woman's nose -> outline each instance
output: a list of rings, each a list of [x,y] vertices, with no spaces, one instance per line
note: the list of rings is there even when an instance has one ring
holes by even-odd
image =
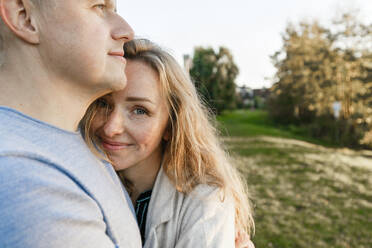
[[[103,129],[105,136],[110,137],[110,138],[123,133],[124,131],[124,119],[122,114],[118,111],[114,110],[108,117],[107,121],[104,126]]]

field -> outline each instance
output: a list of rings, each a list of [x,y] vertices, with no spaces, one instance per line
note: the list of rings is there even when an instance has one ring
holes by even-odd
[[[247,180],[254,205],[256,228],[256,233],[253,240],[257,248],[266,247],[278,248],[285,247],[307,247],[372,248],[372,151],[361,150],[357,151],[344,148],[338,148],[333,144],[329,144],[306,137],[306,131],[296,127],[279,127],[270,122],[265,112],[234,111],[222,115],[218,117],[224,141],[237,165]]]

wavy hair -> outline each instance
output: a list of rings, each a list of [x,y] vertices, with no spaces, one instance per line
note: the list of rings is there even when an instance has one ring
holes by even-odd
[[[162,164],[164,172],[173,183],[177,191],[188,194],[199,184],[205,184],[218,187],[223,192],[223,196],[230,195],[234,198],[236,230],[245,230],[250,236],[254,231],[254,223],[251,204],[248,198],[248,193],[246,185],[237,170],[230,162],[229,157],[219,140],[214,116],[199,97],[193,83],[185,72],[170,54],[152,42],[146,39],[136,39],[124,44],[125,56],[129,61],[137,60],[144,63],[154,69],[158,74],[163,95],[166,99],[169,107],[169,123],[170,139],[163,144],[163,160]],[[85,140],[92,149],[96,147],[93,135],[90,131],[90,122],[94,119],[95,109],[94,103],[89,109],[82,122],[82,130],[85,134]]]

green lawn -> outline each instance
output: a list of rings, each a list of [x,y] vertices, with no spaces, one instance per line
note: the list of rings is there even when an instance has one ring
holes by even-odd
[[[277,137],[289,138],[306,141],[316,144],[333,147],[336,145],[310,137],[306,128],[304,128],[292,125],[285,126],[279,125],[273,122],[269,117],[267,112],[260,110],[255,111],[239,110],[235,111],[226,111],[221,115],[217,117],[217,119],[221,125],[220,126],[221,131],[223,135],[228,136],[248,136],[250,137],[262,135]]]
[[[372,152],[337,148],[321,145],[324,143],[312,139],[306,136],[306,130],[292,127],[278,127],[269,121],[265,112],[236,111],[222,114],[218,119],[224,136],[224,140],[239,168],[247,180],[255,207],[256,234],[253,239],[257,247],[344,247],[372,248]]]

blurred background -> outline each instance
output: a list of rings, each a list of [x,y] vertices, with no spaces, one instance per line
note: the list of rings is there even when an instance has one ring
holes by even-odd
[[[256,234],[253,238],[256,247],[372,247],[372,0],[315,0],[311,1],[285,0],[279,1],[223,0],[183,1],[158,0],[145,2],[127,1],[118,1],[118,12],[131,24],[137,36],[151,39],[169,50],[190,75],[201,96],[216,114],[221,135],[235,162],[247,180],[255,208]]]

